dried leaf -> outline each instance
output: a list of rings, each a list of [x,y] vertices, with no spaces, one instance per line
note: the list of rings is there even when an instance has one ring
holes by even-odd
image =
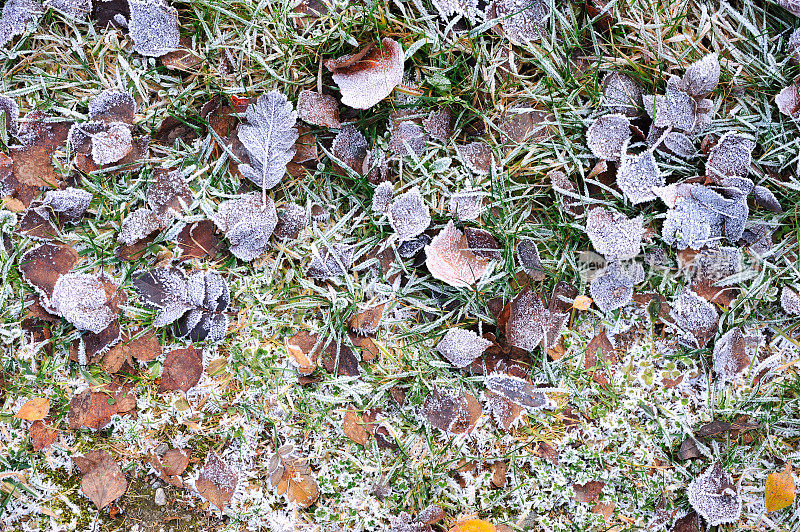
[[[550,14],[550,4],[545,0],[494,0],[490,6],[488,13],[492,13],[487,18],[498,19],[504,34],[511,40],[522,44],[532,41],[541,39],[545,29],[545,23]]]
[[[402,112],[396,112],[391,115],[389,126],[390,136],[388,147],[394,154],[400,157],[414,155],[418,157],[424,153],[427,137],[425,131],[421,125],[410,119],[403,119]]]
[[[131,413],[136,405],[136,396],[130,391],[130,387],[122,387],[113,383],[95,392],[88,388],[81,393],[76,395],[71,399],[68,419],[70,428],[75,429],[83,427],[94,429],[100,429],[109,424],[113,415]]]
[[[19,109],[15,101],[6,95],[0,94],[0,114],[2,114],[5,125],[5,133],[12,135],[16,135],[18,129]],[[0,22],[0,28],[2,28],[2,22]],[[0,34],[2,34],[2,29],[0,29]],[[13,2],[7,2],[7,5]]]
[[[304,459],[300,458],[291,445],[285,445],[278,449],[270,464],[270,482],[279,496],[286,493],[290,502],[295,502],[302,508],[308,508],[315,502],[319,495],[319,488]]]
[[[698,99],[703,98],[712,92],[718,84],[720,76],[720,65],[717,53],[710,53],[688,67],[685,72],[682,81],[683,86],[687,93],[694,98]]]
[[[691,482],[687,490],[689,502],[698,514],[702,516],[710,527],[737,521],[741,515],[742,503],[739,493],[738,487],[734,485],[728,473],[723,470],[720,463],[716,462]]]
[[[50,402],[49,398],[42,397],[32,399],[23,404],[22,406],[14,416],[16,418],[31,421],[36,421],[44,419],[49,414]]]
[[[66,273],[58,278],[54,285],[49,304],[55,312],[80,329],[85,330],[98,334],[107,328],[119,315],[119,310],[114,308],[110,296],[107,292],[105,284],[111,281],[103,275],[93,275],[77,273]]]
[[[219,253],[222,247],[223,243],[216,231],[216,226],[212,220],[202,220],[187,225],[180,231],[176,237],[177,247],[181,251],[179,260],[184,261],[195,259],[202,260],[202,259],[213,260]]]
[[[341,124],[339,114],[338,101],[332,96],[323,94],[307,90],[302,90],[298,96],[297,111],[300,119],[310,124],[330,128],[340,128]]]
[[[542,265],[538,249],[533,239],[521,239],[517,245],[517,257],[525,273],[535,281],[542,281],[547,277]]]
[[[687,289],[682,292],[677,298],[670,311],[670,316],[678,327],[687,335],[687,340],[697,347],[704,347],[716,333],[718,322],[718,315],[715,307],[692,291]]]
[[[385,181],[376,186],[373,193],[372,206],[372,212],[388,213],[389,208],[393,198],[394,190],[392,183],[388,181]]]
[[[325,370],[334,375],[342,375],[350,377],[356,377],[360,375],[359,363],[353,350],[348,346],[342,343],[334,342],[330,342],[325,349],[322,362]]]
[[[519,377],[500,373],[494,373],[486,376],[485,383],[488,390],[506,399],[516,405],[529,410],[538,410],[552,407],[552,403],[548,398],[544,390],[537,389],[527,381]]]
[[[135,333],[126,330],[122,332],[120,342],[108,351],[103,359],[102,365],[104,370],[110,373],[114,373],[120,369],[126,361],[130,366],[134,366],[133,359],[145,362],[153,360],[159,357],[162,353],[162,349],[159,341],[154,331],[133,338]]]
[[[745,338],[740,328],[737,327],[730,330],[717,341],[714,346],[713,355],[714,371],[723,382],[734,380],[739,374],[750,366],[751,360],[746,348]]]
[[[319,337],[314,334],[310,334],[304,331],[300,331],[286,341],[287,352],[290,358],[299,368],[298,370],[301,375],[309,375],[314,371],[321,351],[321,347],[318,343]]]
[[[162,55],[160,59],[162,64],[169,70],[176,70],[196,74],[199,72],[199,68],[202,64],[203,60],[193,49],[191,37],[185,36],[179,39],[179,48]]]
[[[497,528],[489,522],[478,519],[472,519],[470,520],[462,521],[448,531],[449,532],[497,532]]]
[[[600,159],[615,161],[619,160],[625,145],[631,137],[631,132],[630,123],[627,117],[619,114],[610,114],[598,118],[588,127],[586,135],[587,143],[593,154]]]
[[[14,178],[19,184],[17,188],[32,187],[43,187],[58,188],[62,178],[56,171],[51,161],[51,157],[55,151],[64,145],[67,140],[72,122],[54,122],[48,121],[49,117],[40,111],[34,111],[27,114],[24,120],[20,123],[17,135],[23,146],[14,146],[9,148],[9,156],[13,159],[12,170]]]
[[[342,428],[346,436],[353,442],[363,446],[367,444],[370,434],[365,427],[366,424],[361,415],[356,412],[354,408],[350,404],[345,414]]]
[[[381,320],[384,314],[385,304],[380,304],[368,308],[352,315],[348,320],[348,325],[350,329],[360,336],[375,335],[379,329]]]
[[[273,234],[277,238],[281,239],[294,240],[298,238],[300,233],[308,224],[308,220],[305,208],[293,203],[288,203],[277,211],[278,217],[278,221]]]
[[[601,481],[590,481],[584,484],[574,483],[572,488],[575,492],[573,499],[578,502],[587,503],[595,502],[598,498],[603,488],[605,487],[606,483]]]
[[[695,155],[696,151],[694,144],[688,136],[680,132],[673,131],[666,134],[663,141],[663,146],[671,153],[679,157],[685,158],[689,158]]]
[[[234,469],[230,466],[216,453],[212,451],[207,454],[205,463],[195,483],[195,487],[200,496],[212,503],[221,511],[222,511],[232,498],[239,480],[239,476]]]
[[[187,391],[198,383],[203,372],[202,354],[202,350],[190,347],[185,349],[176,349],[169,352],[165,359],[159,389],[159,393],[177,390]]]
[[[410,190],[396,197],[389,206],[387,213],[388,218],[391,225],[401,242],[412,239],[419,235],[427,229],[431,221],[430,212],[418,188],[415,187]]]
[[[162,221],[151,209],[139,208],[126,217],[123,222],[118,237],[118,241],[127,246],[132,246],[158,231],[163,227]]]
[[[567,176],[564,172],[557,170],[552,170],[547,174],[550,179],[552,188],[557,194],[557,196],[565,212],[574,216],[578,216],[583,214],[586,207],[580,199],[573,197],[580,194],[577,187]],[[605,164],[605,161],[600,162]]]
[[[792,84],[782,89],[775,97],[775,102],[780,112],[785,115],[795,118],[797,118],[800,113],[800,87],[798,87],[797,83],[792,83]]]
[[[452,328],[446,333],[436,346],[436,350],[446,359],[457,368],[463,368],[469,365],[484,353],[484,352],[492,343],[479,336],[475,333],[464,329]]]
[[[530,288],[526,288],[507,304],[498,320],[498,327],[503,331],[507,344],[529,351],[534,350],[540,343],[546,348],[551,348],[557,343],[569,314],[552,311],[544,306],[539,296],[533,293]]]
[[[660,171],[651,151],[646,151],[637,156],[623,155],[621,164],[617,172],[617,183],[619,187],[630,201],[634,205],[653,200],[657,197],[653,191],[653,187],[663,187],[665,183],[665,177]]]
[[[128,0],[130,15],[128,22],[129,33],[134,43],[134,50],[145,56],[159,57],[179,48],[180,36],[178,25],[178,18],[176,9],[166,4],[165,0]]]
[[[456,151],[459,157],[470,171],[478,175],[488,175],[492,168],[496,166],[496,162],[493,154],[488,144],[482,141],[478,141],[462,145],[456,145]]]
[[[348,124],[341,128],[334,140],[331,148],[333,156],[340,161],[357,174],[361,174],[364,167],[367,154],[368,144],[363,134],[352,126]],[[342,176],[348,176],[345,171],[341,169]]]
[[[19,260],[19,268],[25,281],[32,285],[42,299],[42,303],[46,308],[50,306],[50,302],[56,282],[63,275],[69,272],[78,261],[78,254],[72,247],[59,244],[44,243],[33,248],[21,256]]]
[[[780,301],[782,309],[789,314],[800,315],[800,296],[797,292],[786,286],[784,286],[781,292]]]
[[[634,280],[623,270],[618,262],[610,262],[604,271],[593,280],[590,286],[590,292],[593,300],[600,310],[604,312],[608,312],[622,307],[632,300]]]
[[[320,247],[318,254],[314,255],[306,271],[307,275],[313,279],[326,280],[346,275],[348,269],[352,266],[353,258],[353,250],[351,246],[344,244],[333,244],[332,248],[325,246]]]
[[[787,463],[784,470],[780,472],[770,473],[767,477],[765,485],[765,500],[767,512],[777,511],[791,506],[795,498],[795,483],[791,468],[791,463]]]
[[[764,186],[755,186],[753,190],[754,199],[755,199],[758,205],[774,213],[782,213],[783,209],[774,193]]]
[[[422,124],[426,133],[431,137],[444,142],[448,142],[454,134],[454,117],[452,111],[445,107],[431,112],[427,117],[422,120]]]
[[[623,214],[608,210],[603,207],[595,207],[589,211],[586,223],[586,231],[596,251],[602,255],[608,260],[624,260],[636,257],[639,253],[644,232],[642,215],[630,220]]]
[[[755,142],[735,132],[728,132],[721,137],[716,145],[710,152],[706,166],[706,174],[712,177],[721,178],[733,176],[745,177],[749,174],[752,158],[752,152],[755,147]]]
[[[459,288],[469,287],[475,284],[484,274],[488,268],[489,259],[478,256],[471,250],[465,236],[456,228],[451,220],[447,226],[434,237],[429,245],[425,246],[426,260],[427,267],[433,277],[450,285]]]
[[[479,257],[494,260],[502,260],[501,248],[499,244],[492,234],[483,229],[472,227],[465,227],[464,234],[469,250]]]
[[[33,451],[39,451],[53,444],[58,438],[59,431],[53,427],[41,421],[34,421],[31,425],[29,430]]]
[[[288,99],[277,91],[271,91],[247,107],[246,114],[247,123],[239,126],[237,136],[244,146],[249,157],[249,164],[239,164],[239,172],[264,190],[272,188],[279,183],[286,171],[286,167],[296,153],[295,143],[299,136],[296,125],[297,115]]]
[[[466,393],[454,391],[442,391],[435,389],[427,395],[421,409],[422,414],[432,426],[446,432],[457,434],[464,434],[472,431],[481,415],[482,409],[475,397]]]
[[[270,247],[269,239],[278,224],[278,216],[273,200],[258,193],[251,193],[234,199],[223,202],[213,220],[216,225],[226,236],[231,244],[229,250],[240,260],[251,261],[263,255]]]
[[[147,196],[147,202],[150,209],[164,222],[181,215],[187,210],[192,201],[192,193],[179,169],[173,170],[158,168],[154,173],[154,182],[148,187]]]
[[[402,83],[404,55],[401,45],[396,41],[387,37],[383,39],[379,45],[368,45],[358,52],[333,60],[326,61],[325,65],[332,73],[334,81],[341,90],[343,104],[358,109],[367,109],[375,105],[391,94],[397,84]]]
[[[127,482],[122,470],[108,451],[98,450],[92,450],[81,456],[73,457],[73,461],[81,471],[81,490],[95,505],[99,511],[123,495],[127,489]]]
[[[38,3],[32,0],[8,0],[3,7],[2,14],[0,18],[0,47],[4,46],[16,36],[24,34],[29,21],[38,19],[38,15],[42,14],[42,8]]]
[[[478,189],[468,188],[467,189],[453,193],[450,198],[449,206],[449,210],[459,221],[470,220],[475,220],[480,217],[483,209],[483,199],[487,195]]]
[[[630,76],[620,73],[614,72],[606,75],[603,80],[602,85],[603,97],[602,104],[616,113],[630,117],[634,117],[638,116],[643,106],[643,90],[640,84]]]

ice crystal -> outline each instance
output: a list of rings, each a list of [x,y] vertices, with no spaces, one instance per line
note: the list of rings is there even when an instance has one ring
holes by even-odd
[[[415,187],[410,190],[396,197],[389,206],[387,213],[389,221],[400,241],[409,240],[417,236],[427,229],[431,221],[430,213],[426,204],[417,187]]]
[[[463,329],[453,328],[448,330],[444,336],[439,342],[436,347],[437,351],[446,359],[456,367],[463,368],[467,366],[483,354],[483,353],[492,343],[473,332]]]
[[[445,22],[449,22],[450,19],[455,16],[462,16],[471,21],[475,21],[479,13],[478,6],[478,0],[433,0],[434,5],[438,11],[440,16]]]
[[[453,113],[447,108],[443,108],[436,111],[432,111],[426,118],[422,120],[422,124],[427,134],[431,137],[444,142],[449,141],[453,134],[453,124],[454,120]]]
[[[508,344],[529,351],[534,350],[540,343],[546,348],[551,348],[558,342],[569,315],[567,313],[555,312],[545,307],[539,296],[534,293],[529,289],[525,289],[516,296],[508,305],[508,317],[502,328]]]
[[[616,161],[620,158],[623,149],[626,143],[631,137],[631,130],[629,121],[627,117],[620,114],[610,114],[598,118],[588,127],[586,135],[587,143],[593,154],[600,159]]]
[[[264,254],[270,247],[269,239],[276,227],[278,222],[277,211],[271,198],[263,198],[259,193],[251,193],[222,203],[217,213],[213,218],[214,223],[226,236],[230,242],[230,250],[239,260],[251,261]]]
[[[8,0],[3,7],[0,19],[0,46],[4,46],[16,36],[25,33],[28,22],[36,19],[42,12],[41,6],[33,0]]]
[[[625,260],[635,257],[639,253],[644,232],[643,219],[641,215],[630,220],[623,214],[608,210],[603,207],[596,207],[587,214],[586,231],[596,251],[602,255],[608,260]]]
[[[784,286],[781,292],[780,300],[781,306],[785,312],[795,315],[800,315],[800,295],[791,288]]]
[[[626,196],[634,205],[656,199],[656,195],[653,192],[653,187],[665,186],[665,177],[659,170],[654,156],[651,151],[645,151],[639,155],[633,156],[625,154],[617,173],[617,184]]]
[[[91,153],[92,157],[97,164],[104,165],[116,162],[122,159],[131,151],[133,139],[130,129],[125,123],[111,123],[104,131],[97,132],[92,137],[92,146]]]
[[[683,133],[674,131],[671,131],[665,136],[663,142],[663,146],[673,154],[682,158],[688,158],[694,156],[696,151],[693,143],[689,137]]]
[[[388,146],[391,151],[396,155],[401,156],[408,156],[413,154],[419,156],[424,153],[426,141],[426,134],[422,126],[410,120],[393,120],[390,124],[390,130],[391,134]]]
[[[351,125],[345,125],[339,132],[334,139],[332,146],[332,152],[334,156],[355,172],[359,174],[363,171],[364,162],[367,155],[368,144],[363,134]]]

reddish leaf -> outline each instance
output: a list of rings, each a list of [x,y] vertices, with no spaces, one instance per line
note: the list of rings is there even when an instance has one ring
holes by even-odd
[[[269,466],[270,476],[270,482],[276,489],[277,495],[287,494],[290,502],[296,502],[301,508],[307,508],[315,502],[319,495],[319,488],[304,459],[298,456],[291,445],[286,445],[279,448],[276,454],[272,459]]]
[[[36,246],[21,256],[19,268],[25,281],[32,285],[42,297],[42,302],[45,307],[49,307],[49,300],[52,295],[55,284],[59,277],[69,272],[78,261],[78,254],[72,247],[60,244],[46,243]]]
[[[96,505],[98,509],[102,509],[123,495],[127,488],[127,481],[121,469],[110,453],[106,451],[95,450],[88,452],[83,456],[73,458],[74,462],[81,471],[81,491]]]
[[[33,450],[38,451],[50,446],[52,444],[57,440],[59,431],[51,426],[41,421],[34,421],[29,429]]]
[[[214,222],[210,220],[201,220],[201,221],[188,224],[179,232],[176,238],[178,247],[181,251],[180,260],[185,261],[193,259],[202,259],[213,260],[218,254],[223,246],[223,242],[216,230]]]
[[[68,417],[70,428],[76,429],[83,427],[98,429],[105,427],[110,421],[113,415],[131,413],[136,405],[136,398],[129,387],[123,387],[112,382],[100,391],[94,392],[88,388],[71,399]]]
[[[202,350],[190,347],[190,348],[171,350],[167,355],[164,364],[159,389],[159,393],[177,390],[187,391],[198,383],[203,372],[202,355]]]
[[[482,408],[479,402],[471,394],[453,391],[441,391],[435,388],[426,398],[422,407],[422,413],[433,426],[443,431],[455,434],[461,434],[469,432],[474,428],[482,412]]]
[[[239,479],[238,474],[214,452],[209,452],[204,466],[195,484],[196,489],[201,496],[216,506],[219,510],[223,510],[232,497]]]
[[[596,501],[606,482],[598,481],[590,481],[584,484],[573,483],[573,488],[575,492],[574,500],[581,502],[591,503]]]

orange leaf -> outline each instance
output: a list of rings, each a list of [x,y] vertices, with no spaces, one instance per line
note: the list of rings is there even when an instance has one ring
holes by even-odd
[[[582,295],[578,295],[574,300],[573,304],[573,308],[579,310],[584,311],[589,309],[593,301],[590,297]]]
[[[46,417],[49,411],[50,401],[48,398],[34,398],[23,405],[14,417],[25,420],[32,421],[40,420]]]
[[[455,527],[451,528],[449,532],[496,532],[496,527],[490,523],[486,521],[478,519],[473,519],[458,523]]]
[[[784,471],[769,474],[766,479],[765,492],[766,510],[769,512],[783,509],[791,505],[795,498],[795,484],[791,469],[791,463],[787,463]]]

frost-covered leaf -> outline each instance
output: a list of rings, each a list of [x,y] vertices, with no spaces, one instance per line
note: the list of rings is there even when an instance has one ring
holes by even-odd
[[[297,115],[288,99],[275,90],[263,95],[254,103],[250,103],[246,111],[247,124],[240,124],[237,136],[244,146],[249,157],[249,164],[239,165],[239,170],[244,176],[263,189],[273,188],[279,183],[286,171],[286,167],[296,153],[295,143],[299,136],[296,125]]]
[[[461,16],[469,20],[474,22],[481,14],[478,8],[478,0],[433,0],[433,4],[436,8],[440,16],[445,22],[449,22],[454,16]]]
[[[425,248],[426,256],[426,266],[433,277],[454,287],[463,288],[472,286],[483,276],[488,267],[488,259],[478,256],[471,250],[464,234],[456,228],[451,220],[446,227],[437,234]]]
[[[479,257],[494,260],[502,260],[501,247],[494,236],[486,230],[474,227],[465,227],[464,234],[469,250]]]
[[[175,349],[169,352],[164,360],[159,389],[159,393],[163,393],[171,391],[180,390],[185,393],[199,382],[203,371],[202,350],[191,347],[183,349]]]
[[[162,228],[162,224],[161,220],[153,211],[144,208],[140,208],[135,211],[126,217],[122,224],[117,240],[127,246],[131,246],[147,237]]]
[[[298,238],[299,234],[308,224],[308,219],[305,208],[293,203],[288,203],[278,210],[278,221],[273,234],[276,238],[293,240]]]
[[[550,3],[546,0],[494,0],[488,10],[500,24],[505,35],[511,40],[523,44],[541,38],[545,29],[545,24],[550,14]]]
[[[668,151],[677,156],[683,158],[688,158],[693,156],[696,152],[694,145],[690,138],[686,134],[679,132],[673,131],[666,134],[663,141],[663,145]]]
[[[691,288],[699,295],[710,302],[725,306],[729,305],[736,295],[738,289],[719,283],[724,279],[737,273],[741,270],[741,253],[739,248],[730,247],[705,248],[696,253],[682,251],[678,254],[679,262],[685,262],[681,266],[686,272],[689,279]],[[685,253],[688,260],[684,260]]]
[[[392,121],[389,129],[391,134],[388,146],[391,151],[396,155],[401,156],[415,155],[419,157],[424,153],[426,140],[426,135],[422,126],[410,120],[400,120],[398,121]]]
[[[391,203],[394,192],[394,187],[390,181],[384,181],[377,186],[373,192],[372,207],[372,212],[386,213],[388,210]]]
[[[8,0],[3,7],[0,19],[0,46],[4,46],[16,36],[25,33],[28,23],[37,19],[42,12],[41,6],[33,0]]]
[[[227,331],[228,319],[224,313],[230,301],[230,294],[227,282],[217,271],[193,271],[187,277],[187,287],[188,303],[193,307],[178,319],[177,326],[177,336],[195,342],[209,339],[213,342],[217,343],[223,340]]]
[[[230,242],[230,250],[239,260],[251,261],[264,254],[270,247],[269,239],[276,227],[278,221],[276,208],[271,198],[267,197],[264,204],[262,194],[252,193],[234,199],[223,202],[213,220],[216,225],[226,236]]]
[[[468,330],[455,328],[449,329],[436,346],[437,351],[457,368],[464,368],[481,356],[488,347],[492,345],[491,342]]]
[[[368,144],[363,134],[351,125],[344,125],[335,138],[332,145],[332,152],[334,157],[342,162],[357,174],[361,174],[364,168],[367,155]]]
[[[123,123],[111,123],[105,129],[91,135],[92,144],[91,153],[92,157],[97,164],[104,165],[120,161],[133,149],[133,138],[129,127]]]
[[[602,274],[595,277],[590,286],[590,293],[595,303],[602,312],[608,312],[622,307],[632,300],[634,280],[626,274],[617,262],[611,262]]]
[[[298,96],[297,111],[300,119],[310,124],[330,128],[337,128],[341,127],[338,103],[336,99],[332,96],[308,90],[302,90]]]
[[[517,257],[525,273],[534,280],[539,281],[544,280],[546,276],[542,265],[538,248],[534,240],[530,239],[521,239],[517,245]]]
[[[728,473],[724,471],[720,462],[716,462],[692,481],[687,489],[688,500],[691,505],[705,520],[710,527],[737,521],[741,515],[742,505],[738,487],[734,484]]]
[[[621,164],[617,172],[617,184],[633,205],[657,199],[653,191],[653,187],[660,187],[665,185],[665,177],[660,171],[652,152],[648,150],[638,155],[632,156],[627,154],[623,155]]]
[[[68,416],[68,421],[70,429],[76,429],[84,427],[94,429],[101,429],[108,425],[115,414],[132,414],[136,406],[136,396],[131,391],[131,386],[124,387],[114,383],[100,387],[95,391],[91,388],[87,388],[82,392],[71,399]]]
[[[511,300],[502,311],[498,323],[499,329],[503,331],[506,341],[510,345],[528,351],[534,350],[541,343],[547,350],[557,344],[569,314],[553,311],[545,307],[540,297],[528,288],[526,288]]]
[[[792,83],[792,84],[784,88],[776,95],[775,100],[777,106],[780,112],[790,117],[797,118],[800,113],[800,88],[797,83]]]
[[[62,190],[52,190],[45,193],[42,203],[50,208],[54,212],[59,214],[59,220],[63,222],[76,223],[82,219],[93,197],[91,193],[86,190],[68,187]]]
[[[19,258],[19,269],[24,280],[31,285],[41,297],[42,305],[46,308],[50,306],[50,302],[56,282],[63,275],[68,273],[78,261],[78,254],[74,248],[63,244],[43,243],[29,250]]]
[[[210,451],[207,456],[205,463],[195,483],[195,487],[200,495],[222,511],[232,498],[240,477],[237,472],[229,465],[214,451]]]
[[[183,177],[179,169],[172,170],[160,168],[154,172],[154,181],[147,189],[147,202],[149,207],[159,218],[165,222],[184,213],[192,202],[192,192]]]
[[[608,107],[614,112],[630,117],[637,117],[643,106],[643,91],[641,85],[631,77],[625,74],[613,72],[606,75],[603,80],[602,85],[603,96],[602,103],[604,106]]]
[[[348,269],[352,266],[353,258],[353,250],[351,246],[344,244],[336,243],[330,248],[326,246],[321,246],[318,253],[314,255],[310,263],[306,272],[309,277],[320,280],[326,280],[346,275]]]
[[[147,307],[159,310],[153,322],[153,327],[161,327],[172,323],[182,316],[191,306],[188,301],[188,291],[186,273],[178,268],[156,268],[149,271],[137,273],[132,276],[134,286],[142,303]]]
[[[682,81],[684,90],[691,96],[698,99],[703,98],[712,92],[716,87],[719,81],[720,75],[720,65],[717,53],[710,53],[688,67],[685,72]]]
[[[623,260],[630,259],[638,255],[645,230],[643,226],[643,219],[641,215],[630,220],[623,214],[608,210],[603,207],[596,207],[588,212],[586,224],[586,231],[596,251],[602,255],[608,260]]]
[[[462,145],[456,145],[456,151],[459,157],[466,166],[474,173],[480,175],[488,175],[492,167],[496,166],[495,158],[488,144],[482,141],[478,141]]]
[[[15,101],[6,95],[0,94],[0,114],[2,114],[4,118],[6,132],[13,135],[17,134],[19,115],[19,109]]]
[[[452,434],[464,434],[472,431],[476,424],[482,412],[482,408],[479,402],[470,394],[453,390],[441,390],[437,388],[426,396],[420,412],[433,427]]]
[[[618,114],[612,114],[599,117],[588,127],[586,135],[587,143],[593,154],[600,159],[616,161],[620,158],[623,149],[626,143],[631,137],[631,129],[628,117]]]
[[[106,90],[94,97],[89,102],[89,121],[118,122],[132,124],[137,108],[135,100],[131,94],[123,91],[110,90]]]
[[[670,310],[670,316],[678,327],[687,335],[687,340],[696,347],[704,347],[716,333],[718,322],[718,316],[716,308],[711,304],[691,290],[687,289],[678,295]]]
[[[417,238],[403,242],[396,248],[401,258],[408,259],[417,256],[425,247],[431,243],[432,238],[426,234],[420,234]]]
[[[396,197],[391,203],[387,211],[387,215],[391,225],[401,242],[412,239],[426,230],[430,224],[431,220],[429,209],[420,193],[418,187],[415,187],[410,190]]]
[[[448,142],[453,135],[454,117],[452,112],[447,108],[442,108],[436,111],[432,111],[426,118],[422,120],[422,124],[427,134],[431,137],[444,142]]]
[[[774,193],[766,187],[758,185],[754,187],[753,192],[754,198],[758,205],[774,213],[782,213],[783,209]]]
[[[80,329],[90,331],[97,334],[106,329],[119,314],[111,305],[111,298],[107,292],[105,284],[108,279],[102,276],[78,273],[67,273],[60,276],[55,283],[50,301],[50,305],[56,313]]]
[[[654,190],[670,207],[662,228],[662,238],[668,243],[675,246],[680,250],[688,248],[699,249],[705,246],[713,246],[721,239],[723,232],[734,243],[742,237],[748,214],[746,196],[739,194],[732,198],[728,199],[708,187],[701,185],[680,183]]]
[[[713,353],[713,359],[714,371],[723,383],[734,380],[739,374],[750,366],[750,357],[747,351],[746,339],[742,331],[738,326],[730,330],[715,343]]]
[[[404,55],[401,45],[396,41],[388,37],[383,39],[379,45],[368,45],[358,52],[333,60],[325,61],[325,65],[332,73],[333,80],[341,90],[343,104],[358,109],[367,109],[375,105],[391,94],[395,87],[403,81],[403,69]]]
[[[169,5],[163,0],[128,0],[130,15],[128,22],[129,33],[134,43],[134,50],[145,56],[159,57],[179,48],[180,34],[178,24],[177,10]]]
[[[480,217],[483,209],[483,201],[485,194],[478,189],[468,188],[467,189],[451,194],[449,205],[449,211],[459,220],[475,220]]]
[[[100,511],[120,497],[126,492],[128,484],[122,470],[108,451],[102,450],[92,450],[87,452],[82,456],[75,456],[72,460],[81,471],[81,490],[96,506]]]
[[[780,299],[781,306],[786,313],[794,315],[800,315],[800,295],[794,290],[786,286],[782,288]]]
[[[300,457],[292,445],[284,445],[277,449],[277,453],[273,456],[268,465],[268,471],[270,475],[270,483],[275,489],[278,495],[286,494],[290,502],[296,503],[302,508],[308,508],[319,498],[319,487],[310,470],[305,459]]]
[[[485,377],[485,383],[488,390],[503,397],[515,404],[529,410],[537,410],[551,407],[553,403],[548,398],[544,390],[539,390],[527,381],[516,376],[499,373],[493,373]]]
[[[91,10],[91,0],[45,0],[42,7],[54,9],[63,13],[69,17],[78,20],[86,20]]]
[[[571,196],[580,194],[576,186],[563,171],[557,170],[552,170],[547,174],[551,181],[551,185],[564,209],[568,214],[575,216],[582,215],[586,207],[581,200]]]
[[[26,115],[19,125],[17,137],[23,145],[9,147],[8,155],[13,159],[12,169],[14,180],[16,181],[14,194],[19,197],[24,194],[26,187],[42,187],[57,188],[63,178],[61,174],[56,172],[51,161],[51,157],[67,140],[72,122],[51,122],[49,117],[40,111],[32,111]],[[35,195],[31,194],[29,199],[23,202],[28,205]]]
[[[755,142],[735,132],[728,132],[721,137],[716,146],[710,151],[706,166],[706,175],[717,178],[734,176],[745,177],[749,174],[752,158],[752,152],[755,147]]]
[[[668,81],[665,93],[665,106],[668,122],[665,126],[671,126],[679,130],[690,132],[694,130],[697,122],[697,103],[693,97],[688,94],[682,89],[681,82],[673,75]]]

